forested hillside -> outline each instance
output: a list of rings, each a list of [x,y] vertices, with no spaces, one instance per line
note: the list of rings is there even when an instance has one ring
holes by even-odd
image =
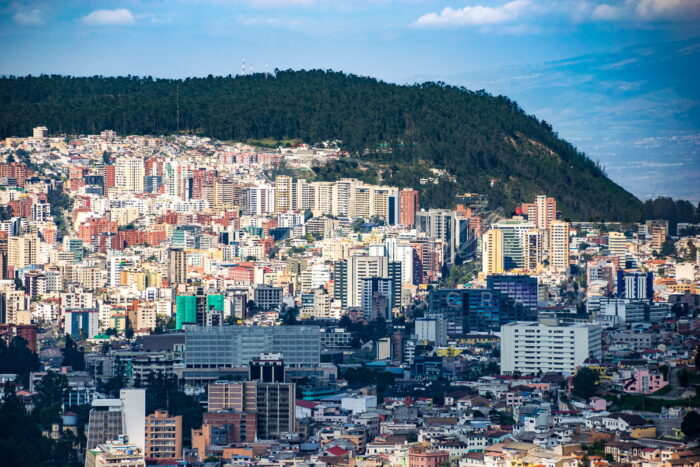
[[[238,77],[213,77],[179,80],[126,77],[109,78],[103,77],[77,78],[58,76],[0,78],[0,136],[27,136],[36,125],[48,125],[51,134],[92,133],[111,128],[122,134],[162,134],[190,132],[226,140],[299,138],[310,143],[339,139],[343,147],[361,159],[388,170],[384,182],[415,182],[415,175],[431,168],[444,169],[456,177],[454,183],[447,180],[425,192],[427,205],[447,205],[455,192],[481,192],[487,194],[494,205],[510,209],[517,203],[530,200],[540,192],[557,198],[565,215],[574,219],[638,220],[643,215],[640,201],[607,178],[599,166],[556,135],[550,125],[524,113],[516,103],[506,98],[435,83],[401,86],[331,71],[279,71],[271,75],[258,74]]]

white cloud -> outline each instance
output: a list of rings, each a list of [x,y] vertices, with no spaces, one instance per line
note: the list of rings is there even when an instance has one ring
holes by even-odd
[[[646,22],[663,21],[683,21],[695,18],[700,17],[700,2],[697,0],[625,0],[615,4],[602,4],[595,7],[591,14],[591,19],[596,20],[609,21],[613,20]]]
[[[39,9],[35,8],[30,10],[17,10],[13,16],[13,19],[17,24],[25,26],[40,26],[46,23],[45,22],[43,12]]]
[[[612,20],[617,19],[620,14],[620,11],[618,7],[607,4],[602,4],[597,6],[596,6],[591,15],[591,18],[595,20]]]
[[[481,26],[499,24],[511,22],[519,18],[533,3],[529,0],[514,0],[497,7],[483,6],[484,5],[467,6],[456,9],[449,7],[444,8],[440,13],[429,13],[422,16],[412,24],[417,27],[467,26]]]
[[[121,25],[127,25],[134,24],[136,20],[130,10],[123,8],[122,9],[106,10],[96,10],[81,18],[80,21],[84,24],[92,26]]]

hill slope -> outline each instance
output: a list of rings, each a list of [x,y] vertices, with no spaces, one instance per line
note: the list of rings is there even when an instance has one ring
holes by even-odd
[[[223,139],[273,138],[277,140],[299,138],[311,143],[327,140],[342,140],[343,147],[379,168],[386,183],[416,184],[418,175],[432,168],[445,169],[456,178],[429,190],[425,199],[427,205],[447,205],[455,192],[485,192],[494,205],[509,208],[542,192],[557,198],[565,215],[575,219],[638,220],[641,216],[641,202],[607,178],[597,165],[555,134],[550,126],[525,113],[511,100],[437,83],[402,86],[336,72],[316,71],[279,71],[269,77],[262,74],[238,77],[213,77],[179,80],[126,77],[108,78],[100,77],[78,78],[54,76],[0,78],[0,137],[31,134],[31,127],[41,124],[48,126],[52,134],[73,133],[94,133],[111,128],[123,134],[165,134],[183,130]]]

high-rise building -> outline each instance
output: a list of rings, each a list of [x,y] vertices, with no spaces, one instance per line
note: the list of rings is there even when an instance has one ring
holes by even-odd
[[[252,359],[249,365],[249,380],[254,381],[259,381],[267,383],[278,382],[284,382],[285,379],[284,364],[283,358],[281,354],[269,353],[264,353],[257,357]]]
[[[491,275],[487,277],[487,288],[498,291],[510,298],[517,304],[520,304],[526,308],[536,312],[538,308],[537,291],[538,293],[538,282],[537,278],[526,275]]]
[[[555,271],[561,272],[566,271],[569,266],[569,224],[565,222],[555,220],[550,223],[548,230],[549,234],[548,245],[548,251],[549,267]]]
[[[13,267],[15,271],[33,264],[39,264],[40,244],[39,237],[35,234],[25,234],[27,235],[9,237],[7,247],[7,266]]]
[[[143,450],[145,443],[145,389],[121,389],[119,399],[93,399],[92,406],[89,417],[89,427],[87,435],[87,449],[93,449],[98,445],[117,438],[121,435],[126,434],[131,443]]]
[[[389,262],[387,256],[352,256],[346,260],[336,261],[334,269],[335,291],[335,296],[336,300],[340,300],[343,308],[361,306],[361,281],[366,278],[389,277]]]
[[[268,383],[257,381],[245,381],[243,382],[219,382],[208,385],[208,402],[209,412],[233,410],[239,413],[256,413],[257,439],[270,439],[277,438],[284,433],[289,433],[295,431],[295,383]]]
[[[503,231],[503,267],[505,271],[516,269],[526,270],[526,239],[527,233],[535,228],[534,222],[528,222],[517,219],[503,220],[493,224],[492,228]]]
[[[401,190],[400,195],[400,225],[407,227],[413,227],[415,224],[415,216],[419,206],[419,194],[417,190],[406,188]]]
[[[522,203],[522,212],[527,216],[527,219],[535,224],[536,228],[541,229],[547,229],[550,223],[557,219],[557,204],[555,198],[549,198],[544,195],[539,195],[536,198],[534,203]]]
[[[182,416],[169,416],[168,412],[163,410],[157,410],[152,414],[148,415],[145,420],[145,447],[144,452],[146,459],[180,459],[182,456]]]
[[[183,249],[177,248],[168,249],[168,281],[172,284],[179,284],[187,282],[187,270],[186,253]]]
[[[431,209],[427,211],[420,211],[416,213],[416,227],[418,234],[421,234],[428,238],[443,241],[446,247],[445,256],[446,263],[453,264],[459,258],[463,260],[468,258],[472,252],[470,245],[470,227],[468,218],[464,218],[458,215],[454,211],[445,209]]]
[[[369,321],[381,318],[387,321],[391,321],[392,317],[393,301],[393,283],[392,279],[388,278],[371,277],[361,279],[360,293],[361,297],[361,305],[364,317]]]
[[[472,332],[497,332],[503,324],[515,321],[525,321],[536,320],[537,312],[519,303],[497,290],[487,289],[440,289],[431,292],[428,297],[429,314],[434,315],[438,314],[444,316],[447,322],[447,333],[451,336],[458,336]]]
[[[275,212],[281,213],[292,209],[293,181],[291,177],[281,175],[276,177],[275,182]]]
[[[566,324],[560,323],[556,320],[542,320],[538,322],[515,322],[503,325],[501,329],[501,373],[506,374],[512,374],[515,370],[525,374],[532,374],[552,372],[559,373],[573,373],[590,357],[600,360],[602,356],[602,333],[601,326],[597,324],[585,323]]]
[[[482,270],[485,275],[497,274],[504,271],[503,237],[503,231],[498,229],[489,229],[482,237],[483,252],[482,253]]]
[[[140,193],[144,193],[144,180],[145,172],[144,161],[142,158],[133,156],[122,156],[117,159],[115,166],[115,186],[124,192]]]
[[[620,257],[623,261],[627,253],[627,245],[629,241],[623,232],[617,232],[613,231],[608,233],[608,248],[609,256]]]

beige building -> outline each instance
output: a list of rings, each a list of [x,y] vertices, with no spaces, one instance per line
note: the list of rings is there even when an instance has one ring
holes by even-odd
[[[40,256],[40,241],[37,234],[26,234],[28,235],[8,237],[7,265],[17,270],[31,265],[40,263],[39,254]]]
[[[498,229],[490,229],[483,235],[482,242],[483,247],[482,250],[482,272],[486,275],[501,273],[504,271],[503,231]]]
[[[147,459],[180,459],[182,456],[182,416],[169,416],[168,411],[158,410],[156,412],[147,416],[145,420],[145,449],[144,454]]]
[[[548,255],[550,268],[556,271],[566,271],[569,265],[569,224],[562,221],[554,221],[549,224]]]

